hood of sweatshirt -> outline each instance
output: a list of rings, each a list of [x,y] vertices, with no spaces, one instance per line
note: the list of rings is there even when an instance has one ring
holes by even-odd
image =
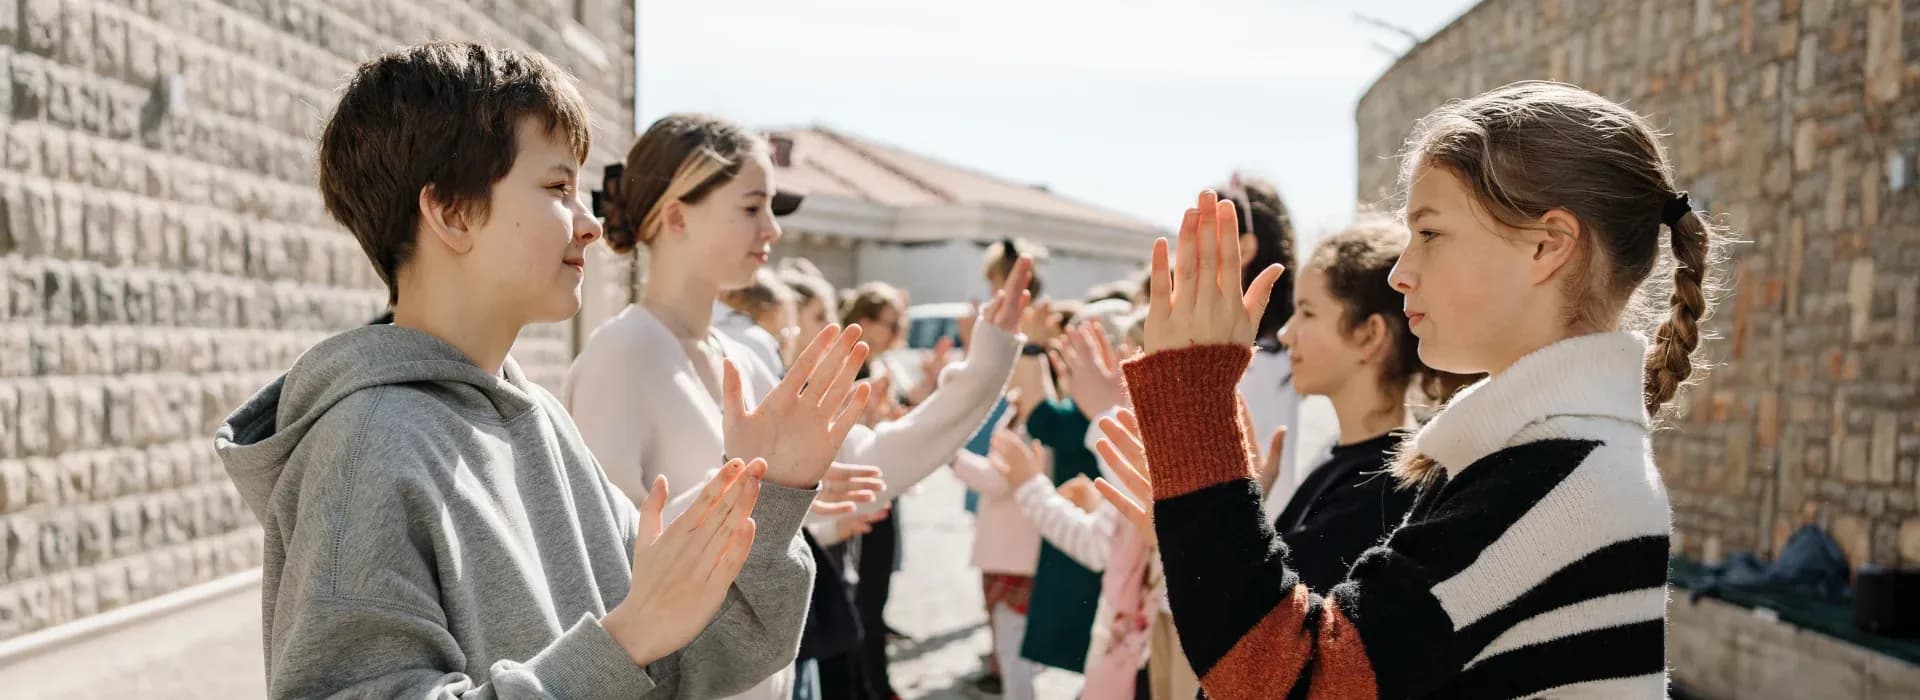
[[[239,492],[257,516],[265,517],[267,505],[289,456],[319,419],[333,406],[358,391],[383,385],[406,384],[430,392],[457,412],[508,420],[536,407],[533,388],[512,358],[507,359],[499,376],[484,371],[457,348],[424,332],[380,323],[357,328],[326,339],[304,353],[289,371],[260,390],[226,419],[215,434],[216,449]]]

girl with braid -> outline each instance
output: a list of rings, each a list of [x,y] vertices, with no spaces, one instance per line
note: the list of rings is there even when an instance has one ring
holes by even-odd
[[[1207,191],[1182,223],[1177,268],[1164,240],[1156,244],[1145,356],[1124,365],[1140,431],[1110,430],[1137,459],[1115,468],[1149,475],[1150,507],[1106,484],[1101,490],[1138,525],[1150,518],[1161,547],[1173,616],[1183,648],[1210,698],[1535,697],[1659,698],[1666,693],[1663,629],[1671,510],[1649,446],[1653,420],[1693,372],[1716,232],[1676,186],[1665,149],[1644,117],[1597,95],[1563,84],[1526,81],[1441,107],[1418,123],[1407,147],[1401,178],[1412,239],[1388,280],[1400,292],[1421,361],[1439,370],[1491,376],[1463,390],[1403,445],[1392,472],[1417,495],[1405,522],[1329,588],[1312,589],[1288,565],[1286,544],[1264,519],[1252,475],[1255,448],[1241,420],[1233,386],[1246,366],[1266,294],[1241,292],[1234,207]],[[1651,340],[1629,330],[1631,301],[1655,267],[1664,236],[1675,258],[1671,294]],[[1279,274],[1270,267],[1250,287],[1261,293]]]

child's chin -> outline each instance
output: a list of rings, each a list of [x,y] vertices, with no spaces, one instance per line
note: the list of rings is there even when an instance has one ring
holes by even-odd
[[[550,303],[544,306],[539,314],[531,321],[535,323],[548,323],[564,321],[570,319],[578,313],[582,307],[582,301],[579,288],[575,287],[570,294],[558,296]]]

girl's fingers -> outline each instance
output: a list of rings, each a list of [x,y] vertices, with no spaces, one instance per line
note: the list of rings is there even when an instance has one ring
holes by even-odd
[[[839,502],[816,500],[810,507],[810,511],[815,514],[828,517],[848,515],[854,513],[857,509],[857,505],[850,502]]]
[[[740,417],[748,414],[744,402],[742,382],[738,369],[731,359],[724,359],[722,371],[723,379],[723,395],[722,399],[723,415],[731,417]]]
[[[837,324],[830,324],[816,335],[796,358],[786,377],[776,386],[775,394],[797,395],[804,383],[811,375],[829,349],[838,341],[841,330]]]
[[[838,375],[847,364],[848,357],[855,352],[862,329],[856,324],[848,326],[840,335],[837,341],[812,369],[800,391],[801,397],[811,396],[817,398],[829,390],[829,383]]]
[[[1144,447],[1137,433],[1127,428],[1124,422],[1116,418],[1108,418],[1101,421],[1100,426],[1103,435],[1115,443],[1129,459],[1136,461],[1144,461],[1145,452]]]
[[[1149,501],[1153,498],[1150,480],[1144,473],[1143,466],[1128,461],[1119,455],[1110,441],[1102,440],[1097,445],[1097,449],[1107,460],[1110,468],[1129,492],[1138,498]]]
[[[1243,299],[1243,305],[1251,321],[1257,325],[1270,302],[1273,289],[1284,269],[1282,265],[1274,264],[1261,271],[1247,290]]]
[[[813,405],[817,408],[829,408],[841,406],[853,389],[859,371],[864,364],[868,353],[868,346],[862,342],[854,347],[830,385],[825,387],[825,391],[818,394],[819,401]],[[888,383],[889,391],[891,386],[890,378],[883,377]]]
[[[1270,444],[1269,455],[1276,459],[1283,453],[1287,435],[1287,430],[1286,426],[1278,426],[1270,439]]]
[[[1130,409],[1123,408],[1116,412],[1116,417],[1123,426],[1135,436],[1136,442],[1142,433],[1138,419],[1136,414]]]
[[[1174,283],[1167,288],[1184,308],[1189,302],[1190,291],[1197,279],[1198,271],[1197,263],[1200,257],[1199,223],[1200,213],[1197,209],[1189,209],[1184,213],[1179,235],[1177,256],[1174,262]]]
[[[1165,237],[1156,238],[1153,248],[1149,280],[1149,316],[1162,319],[1168,317],[1171,312],[1173,284],[1172,278],[1170,245]]]
[[[1196,229],[1197,247],[1195,263],[1196,272],[1195,279],[1202,285],[1215,283],[1218,273],[1220,249],[1218,238],[1218,219],[1219,215],[1218,196],[1208,189],[1199,195],[1197,207],[1199,211]],[[1195,304],[1208,304],[1207,295],[1196,295]],[[1198,291],[1198,287],[1187,287]],[[1183,267],[1187,261],[1181,260]]]
[[[860,417],[864,414],[872,399],[873,393],[871,384],[862,381],[854,390],[834,418],[829,431],[829,439],[836,445],[842,444],[854,425],[858,424]]]
[[[836,463],[831,464],[829,471],[829,475],[851,480],[864,479],[880,479],[883,473],[878,467],[855,464]]]
[[[1095,479],[1095,489],[1129,521],[1144,533],[1153,533],[1152,517],[1149,511],[1103,478]]]
[[[1111,340],[1107,335],[1101,323],[1089,324],[1089,340],[1095,350],[1103,370],[1111,374],[1118,370],[1119,364]]]
[[[1241,293],[1240,282],[1239,220],[1236,203],[1229,199],[1217,202],[1215,237],[1217,253],[1215,261],[1219,289],[1226,298],[1231,298]]]

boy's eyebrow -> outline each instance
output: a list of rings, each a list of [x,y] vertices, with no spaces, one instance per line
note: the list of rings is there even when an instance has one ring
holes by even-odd
[[[571,178],[577,174],[577,167],[567,163],[555,163],[548,168],[546,172],[553,174],[560,174]]]
[[[767,192],[760,189],[754,189],[743,194],[744,197],[749,197],[758,196],[763,197],[767,196]]]

